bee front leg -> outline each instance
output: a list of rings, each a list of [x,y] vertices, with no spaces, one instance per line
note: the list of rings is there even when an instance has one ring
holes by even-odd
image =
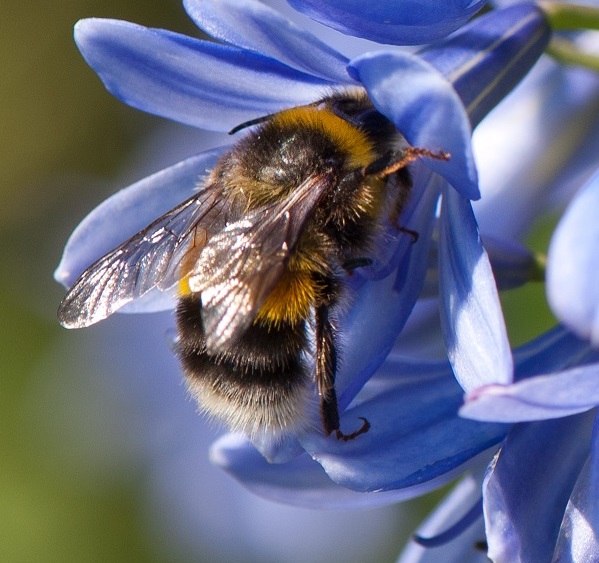
[[[335,387],[335,379],[337,363],[334,328],[329,320],[329,306],[320,304],[315,311],[316,359],[316,377],[320,401],[321,416],[324,430],[327,436],[334,432],[337,438],[346,441],[353,439],[369,430],[370,424],[366,419],[362,418],[363,424],[358,430],[350,434],[344,434],[340,429],[338,405]]]

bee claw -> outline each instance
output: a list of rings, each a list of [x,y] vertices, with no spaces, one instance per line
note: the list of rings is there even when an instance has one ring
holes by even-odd
[[[368,432],[371,426],[369,421],[363,417],[358,418],[363,421],[362,426],[356,431],[350,434],[344,434],[340,429],[336,429],[336,436],[338,440],[342,440],[345,442],[352,440],[356,438],[360,435]]]

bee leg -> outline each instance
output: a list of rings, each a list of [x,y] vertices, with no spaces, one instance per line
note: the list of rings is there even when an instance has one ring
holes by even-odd
[[[335,430],[339,430],[339,415],[336,394],[334,385],[337,361],[334,340],[334,330],[329,320],[328,305],[319,305],[315,311],[316,360],[316,380],[320,399],[322,423],[326,435],[330,434]]]
[[[408,168],[404,167],[396,172],[397,182],[398,182],[397,193],[394,203],[389,215],[389,222],[399,231],[405,233],[411,236],[413,240],[412,242],[416,243],[419,237],[419,233],[411,229],[401,226],[400,221],[400,215],[406,205],[412,186],[412,178]]]
[[[315,311],[316,355],[316,377],[320,401],[321,415],[324,431],[327,436],[334,432],[337,438],[346,441],[354,439],[359,435],[369,430],[370,424],[366,419],[362,418],[363,424],[361,428],[355,432],[346,435],[340,430],[338,404],[334,385],[337,363],[334,336],[334,329],[329,318],[329,306],[320,304]]]
[[[343,434],[338,428],[336,431],[336,435],[337,439],[340,439],[346,442],[354,439],[358,436],[367,432],[368,432],[371,426],[369,421],[363,417],[358,418],[363,421],[362,426],[357,430],[350,434]]]
[[[403,169],[409,164],[422,157],[426,157],[437,160],[449,160],[450,156],[449,153],[441,152],[436,152],[426,149],[415,147],[407,147],[400,150],[387,152],[381,157],[368,165],[363,171],[363,176],[373,176],[380,179],[385,179]]]

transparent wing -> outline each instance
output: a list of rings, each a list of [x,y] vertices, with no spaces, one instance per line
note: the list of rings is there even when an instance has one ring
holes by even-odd
[[[191,291],[201,293],[203,322],[207,348],[213,352],[217,352],[240,336],[251,324],[259,308],[285,272],[288,259],[300,237],[307,219],[314,209],[321,194],[330,183],[328,176],[321,175],[308,179],[288,197],[275,205],[257,210],[230,224],[212,238],[204,249],[199,260],[189,274],[188,283]]]
[[[245,331],[251,323],[259,306],[283,274],[289,253],[289,243],[293,244],[289,231],[289,213],[274,215],[275,211],[262,210],[231,224],[213,238],[203,252],[200,260],[188,279],[189,286],[192,291],[201,293],[202,307],[202,318],[208,349],[216,351]]]
[[[209,238],[223,228],[230,215],[231,203],[222,195],[222,187],[216,183],[207,186],[91,265],[76,281],[63,300],[58,311],[59,322],[67,328],[79,328],[88,326],[106,318],[129,302],[143,295],[155,287],[165,291],[172,287],[191,270]]]

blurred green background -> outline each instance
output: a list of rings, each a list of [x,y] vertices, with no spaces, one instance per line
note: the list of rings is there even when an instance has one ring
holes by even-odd
[[[114,189],[112,182],[138,139],[156,125],[156,119],[128,109],[107,94],[79,54],[72,38],[72,27],[79,18],[93,16],[113,17],[192,32],[193,28],[178,2],[151,1],[137,2],[62,0],[48,3],[4,2],[0,27],[0,183],[3,202],[0,211],[2,254],[0,284],[0,328],[1,334],[0,391],[0,561],[92,561],[159,560],[144,537],[134,478],[121,474],[100,484],[82,479],[70,461],[68,438],[50,444],[44,432],[59,406],[50,390],[46,410],[32,409],[32,395],[37,394],[40,365],[66,334],[55,321],[55,311],[64,291],[51,279],[68,235],[82,216]]]
[[[95,434],[127,432],[114,422],[112,410],[121,409],[118,396],[105,398],[102,407],[88,405],[84,392],[80,398],[78,417],[70,417],[76,397],[64,398],[70,381],[79,384],[83,377],[64,356],[81,354],[91,339],[59,328],[54,313],[64,291],[51,278],[66,239],[79,220],[91,209],[119,187],[136,178],[129,165],[144,138],[162,126],[163,121],[128,108],[109,95],[80,56],[72,39],[72,26],[79,18],[93,16],[117,18],[198,35],[178,0],[155,0],[120,2],[113,0],[61,0],[50,3],[4,2],[0,26],[0,188],[2,196],[0,219],[2,254],[0,284],[0,561],[171,561],[200,560],[200,555],[162,540],[159,515],[148,523],[144,468],[142,462],[111,463],[94,456],[95,443],[82,449],[76,425],[93,424]],[[552,322],[544,304],[542,287],[514,291],[507,299],[514,341],[519,342]],[[415,501],[407,506],[412,518],[394,537],[380,538],[380,561],[391,561],[426,507]],[[535,248],[545,248],[547,228],[540,228],[534,239]],[[541,314],[531,315],[532,300],[538,305]],[[116,418],[127,425],[127,414],[122,410]],[[103,464],[101,472],[90,471],[90,465]],[[399,510],[394,510],[392,523],[401,521]],[[192,406],[182,398],[181,409],[193,410]],[[322,560],[331,560],[331,554],[323,554]]]

